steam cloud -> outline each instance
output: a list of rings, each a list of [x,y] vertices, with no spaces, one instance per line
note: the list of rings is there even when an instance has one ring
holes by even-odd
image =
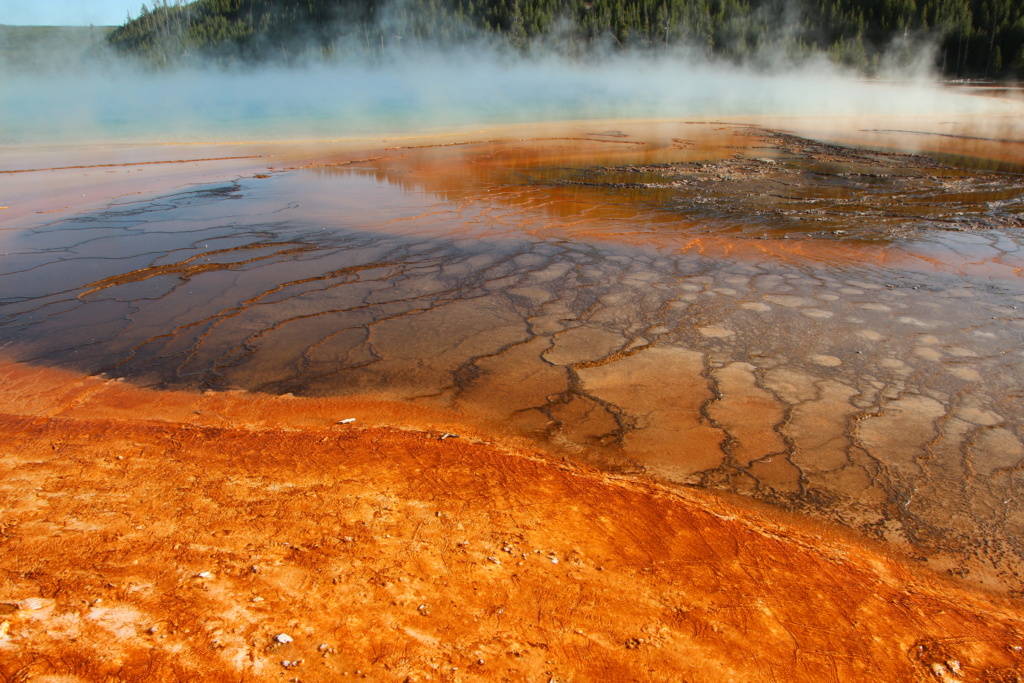
[[[604,49],[573,58],[539,48],[524,56],[479,40],[463,50],[391,45],[384,51],[348,52],[334,61],[308,60],[302,65],[148,69],[115,55],[52,56],[49,68],[22,69],[9,63],[0,67],[5,92],[0,101],[0,144],[249,140],[262,139],[341,139],[388,133],[421,133],[486,124],[583,119],[670,119],[770,115],[787,116],[966,114],[998,111],[998,101],[959,95],[939,86],[927,68],[932,61],[927,43],[913,46],[920,56],[915,69],[897,74],[900,82],[867,81],[817,55],[797,63],[765,53],[756,64],[736,65],[710,59],[694,51],[679,50],[667,55]]]

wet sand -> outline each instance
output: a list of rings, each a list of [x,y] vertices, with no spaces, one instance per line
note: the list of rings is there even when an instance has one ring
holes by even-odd
[[[219,665],[251,676],[333,681],[341,670],[383,680],[423,677],[662,680],[666,671],[687,671],[686,680],[856,678],[982,680],[1017,670],[1019,605],[976,590],[1022,591],[1017,468],[1023,457],[1019,387],[1020,220],[1018,131],[1004,121],[950,127],[947,122],[884,122],[790,121],[585,124],[464,134],[453,139],[196,148],[191,156],[132,150],[138,160],[191,162],[138,166],[129,186],[92,150],[58,165],[94,167],[23,173],[1,231],[6,427],[12,482],[8,495],[37,491],[8,514],[27,530],[11,545],[26,566],[9,586],[10,634],[35,648],[35,671],[101,676],[83,662],[109,632],[129,639],[109,666],[145,661],[156,671]],[[90,190],[49,223],[45,177]],[[59,541],[71,530],[106,544],[92,549]],[[305,633],[280,649],[271,640],[277,628]],[[100,565],[119,579],[103,580],[76,567]]]

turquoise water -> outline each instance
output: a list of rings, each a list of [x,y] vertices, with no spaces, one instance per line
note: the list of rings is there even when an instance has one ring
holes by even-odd
[[[774,76],[680,59],[621,58],[596,64],[569,63],[561,60],[522,60],[509,63],[495,57],[478,60],[420,59],[390,66],[340,65],[255,70],[146,72],[125,68],[52,76],[4,74],[0,104],[0,144],[62,144],[84,142],[165,142],[289,139],[342,139],[388,133],[421,133],[484,124],[590,119],[681,118],[758,115],[855,115],[974,114],[1009,110],[1010,103],[960,94],[926,81],[898,83],[865,82],[839,73],[829,66],[806,67]]]

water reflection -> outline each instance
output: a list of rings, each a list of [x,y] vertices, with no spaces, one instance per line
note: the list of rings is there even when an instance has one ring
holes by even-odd
[[[1024,461],[1021,376],[1023,305],[1020,176],[972,171],[902,154],[843,149],[779,133],[734,126],[680,126],[665,136],[581,135],[570,139],[383,151],[370,161],[325,163],[308,170],[197,188],[44,225],[9,238],[0,265],[0,337],[19,358],[127,377],[141,384],[315,395],[368,394],[454,409],[476,424],[533,439],[541,448],[610,468],[739,493],[855,527],[908,549],[934,566],[990,586],[1022,591],[1024,501],[1016,500]]]

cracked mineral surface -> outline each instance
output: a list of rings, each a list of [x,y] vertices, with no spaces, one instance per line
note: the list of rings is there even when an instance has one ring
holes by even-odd
[[[1012,595],[1024,592],[1022,337],[1024,333],[1024,204],[1021,142],[998,140],[1003,158],[993,161],[952,133],[929,137],[926,154],[910,154],[877,132],[838,144],[759,124],[676,123],[594,132],[582,127],[560,136],[348,152],[280,164],[268,172],[147,192],[62,216],[23,215],[0,234],[0,341],[11,360],[124,379],[140,387],[379,399],[446,411],[480,430],[523,440],[553,458],[567,458],[615,472],[729,492],[849,527],[888,543],[933,568]]]

